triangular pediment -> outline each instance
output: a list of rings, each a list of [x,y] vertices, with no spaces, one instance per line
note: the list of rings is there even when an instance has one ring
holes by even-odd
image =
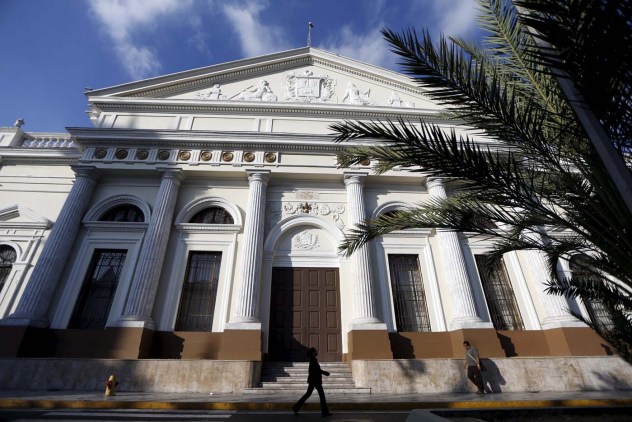
[[[52,222],[29,208],[19,205],[13,205],[0,210],[0,227],[13,226],[28,226],[34,228],[47,228],[51,226]]]
[[[316,48],[304,48],[187,71],[89,92],[88,96],[97,103],[102,99],[110,102],[116,99],[161,99],[212,105],[265,103],[269,105],[296,104],[306,105],[311,104],[364,108],[368,107],[428,110],[436,110],[437,106],[429,100],[410,78],[398,73],[343,57]]]

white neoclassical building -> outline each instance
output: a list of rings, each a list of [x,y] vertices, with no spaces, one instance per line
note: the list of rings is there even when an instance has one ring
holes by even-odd
[[[256,385],[262,361],[304,361],[306,347],[318,347],[321,361],[351,362],[357,383],[384,390],[403,362],[431,365],[463,357],[462,340],[467,339],[508,373],[517,367],[555,369],[561,361],[586,371],[578,359],[588,356],[592,365],[619,365],[602,340],[568,314],[567,307],[595,318],[594,308],[543,293],[547,265],[538,252],[509,253],[491,273],[480,268],[491,243],[440,230],[422,229],[390,233],[347,258],[337,250],[348,229],[364,219],[451,194],[451,183],[401,169],[376,176],[369,161],[353,168],[338,168],[335,153],[346,145],[333,143],[329,125],[342,120],[428,119],[460,132],[439,117],[439,108],[406,76],[317,49],[307,47],[85,92],[93,128],[68,128],[65,134],[26,133],[19,125],[0,129],[0,353],[7,363],[26,359],[106,359],[210,361],[222,372],[236,361],[248,364],[243,383]],[[424,390],[419,381],[406,387],[411,391]]]

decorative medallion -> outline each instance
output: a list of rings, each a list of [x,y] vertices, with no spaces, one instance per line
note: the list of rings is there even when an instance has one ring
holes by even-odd
[[[265,161],[268,163],[273,163],[275,162],[277,158],[276,154],[272,153],[266,153],[265,156]]]
[[[319,238],[317,234],[313,234],[306,231],[300,233],[293,236],[292,241],[292,246],[297,249],[305,249],[309,250],[317,248],[319,245]]]
[[[160,150],[158,153],[158,159],[162,161],[169,159],[170,155],[170,151],[166,150]]]
[[[179,159],[182,161],[188,161],[191,157],[191,152],[189,151],[180,151],[179,155]]]
[[[137,151],[136,158],[140,160],[144,160],[148,158],[149,154],[149,151],[144,149],[142,149]]]
[[[369,166],[371,163],[369,159],[361,160],[359,164],[363,166]]]
[[[210,161],[212,158],[212,153],[209,151],[202,151],[200,155],[201,160],[204,161]]]
[[[115,156],[118,159],[125,159],[128,155],[128,151],[125,149],[120,149],[116,151]]]
[[[330,100],[334,93],[334,89],[335,81],[326,75],[314,75],[310,70],[305,70],[302,75],[294,72],[286,75],[285,96],[286,100],[294,102],[326,102]]]
[[[94,157],[98,159],[104,159],[107,154],[107,150],[105,149],[97,149],[95,152]]]
[[[255,154],[251,152],[245,152],[243,156],[243,160],[246,162],[253,162],[255,159]]]
[[[224,152],[222,155],[222,161],[229,162],[230,162],[233,160],[234,156],[235,155],[231,152]]]
[[[305,204],[301,205],[300,209],[302,213],[308,213],[312,210],[312,206],[308,204],[310,203],[305,202]]]

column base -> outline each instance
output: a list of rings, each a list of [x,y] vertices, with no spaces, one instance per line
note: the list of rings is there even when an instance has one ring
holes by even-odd
[[[368,360],[373,359],[393,359],[393,354],[391,350],[391,346],[389,336],[385,326],[384,329],[355,329],[348,332],[348,352],[346,356],[346,360],[351,361],[351,360],[360,359]]]
[[[541,324],[541,329],[546,330],[560,328],[588,328],[584,323],[569,314],[568,316],[549,317],[544,319]]]
[[[45,328],[49,327],[50,323],[46,317],[37,317],[33,318],[17,316],[9,316],[3,319],[0,319],[0,326],[19,326],[24,327],[28,326],[40,328]]]
[[[139,328],[151,330],[155,330],[155,325],[153,319],[149,317],[132,315],[130,316],[124,316],[118,319],[111,327],[128,328]]]
[[[386,332],[387,328],[386,324],[382,322],[377,319],[355,319],[350,322],[349,327],[349,331],[360,330],[385,330]]]
[[[493,323],[489,322],[482,321],[479,317],[462,317],[458,318],[454,318],[449,325],[449,330],[452,331],[466,329],[494,329]]]
[[[237,360],[262,361],[262,331],[253,329],[226,329],[222,334],[217,360]]]
[[[261,331],[262,327],[261,322],[240,322],[232,321],[225,324],[225,330],[255,330]]]

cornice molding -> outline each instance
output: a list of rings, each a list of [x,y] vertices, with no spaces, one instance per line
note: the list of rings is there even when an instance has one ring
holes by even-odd
[[[149,223],[129,222],[83,222],[84,226],[88,229],[92,231],[97,231],[120,232],[124,231],[127,232],[144,232],[147,230]]]
[[[86,92],[89,98],[98,95],[125,97],[129,98],[144,96],[163,96],[168,93],[175,93],[201,85],[213,83],[224,83],[245,77],[251,77],[277,69],[284,69],[291,70],[301,66],[318,64],[330,69],[355,75],[367,79],[381,82],[390,86],[420,95],[424,95],[422,90],[408,76],[377,66],[365,63],[323,50],[311,47],[302,47],[296,49],[228,62],[180,72]]]
[[[201,224],[181,223],[175,224],[177,230],[183,233],[203,233],[210,232],[233,233],[238,233],[240,229],[240,225],[220,224]]]
[[[440,110],[386,107],[382,106],[353,106],[346,104],[322,104],[287,102],[256,102],[219,100],[215,101],[191,99],[122,98],[106,97],[97,97],[90,99],[91,103],[101,111],[110,112],[188,113],[213,114],[234,114],[290,116],[300,115],[306,117],[329,117],[343,119],[393,119],[398,117],[423,118],[433,122],[454,124],[455,122],[440,118]]]

